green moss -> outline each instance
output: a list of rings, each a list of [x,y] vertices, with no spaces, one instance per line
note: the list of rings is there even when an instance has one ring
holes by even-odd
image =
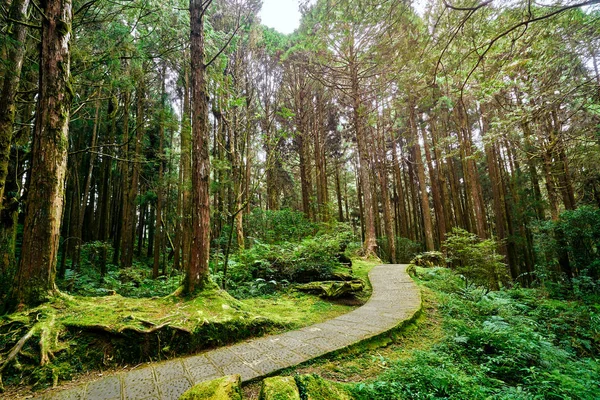
[[[179,397],[179,400],[242,400],[241,377],[240,375],[231,375],[200,383],[194,386]]]
[[[345,384],[343,384],[326,380],[315,374],[308,375],[300,375],[295,377],[296,383],[300,391],[301,398],[304,400],[353,400]]]
[[[273,377],[263,380],[259,400],[300,400],[300,393],[294,377]]]
[[[61,36],[65,36],[71,32],[71,25],[65,21],[59,20],[56,25],[56,29],[57,33]]]

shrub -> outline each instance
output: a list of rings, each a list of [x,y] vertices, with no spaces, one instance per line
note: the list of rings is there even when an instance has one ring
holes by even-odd
[[[417,254],[409,263],[422,267],[445,267],[448,261],[442,252],[435,251],[423,252],[425,253]]]
[[[597,282],[600,277],[600,209],[588,206],[584,206],[574,210],[569,210],[562,213],[557,221],[545,221],[534,226],[534,247],[536,254],[536,274],[538,278],[555,295],[574,295],[578,298],[594,302],[600,294],[600,287]],[[571,281],[566,280],[565,277],[570,277]]]
[[[402,263],[409,263],[412,258],[421,250],[421,245],[407,238],[403,237],[396,237],[396,256],[397,262]],[[378,247],[377,251],[380,258],[386,260],[390,260],[390,251],[387,237],[383,236],[377,240]]]
[[[452,233],[449,234],[443,244],[453,268],[465,278],[465,287],[472,283],[473,284],[484,287],[490,290],[495,290],[499,289],[501,283],[505,283],[508,279],[508,275],[506,266],[502,261],[504,257],[497,252],[497,242],[491,239],[481,240],[475,235],[459,228],[453,228]]]
[[[318,229],[318,225],[308,220],[302,212],[287,209],[272,211],[274,210],[267,210],[255,209],[245,220],[245,224],[244,229],[247,236],[261,243],[273,244],[277,244],[291,241],[296,242],[316,233]]]
[[[274,281],[278,285],[284,282],[306,282],[330,279],[335,269],[341,267],[338,256],[349,240],[349,234],[345,231],[326,234],[322,234],[312,238],[307,238],[298,243],[267,244],[257,241],[251,248],[241,251],[230,260],[228,271],[228,287],[235,293],[241,293],[238,289],[244,287],[248,288],[260,279],[266,282]]]
[[[403,237],[396,237],[396,250],[397,258],[398,262],[403,263],[409,263],[421,250],[421,245],[407,238]]]

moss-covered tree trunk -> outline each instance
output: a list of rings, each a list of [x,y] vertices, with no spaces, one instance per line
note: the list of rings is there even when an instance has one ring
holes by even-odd
[[[19,84],[25,49],[25,40],[27,31],[25,25],[19,23],[19,21],[26,21],[26,15],[29,4],[29,0],[14,0],[11,5],[10,12],[10,17],[13,23],[9,30],[9,37],[11,42],[6,61],[8,65],[8,70],[4,77],[2,89],[0,96],[0,209],[3,207],[2,202],[5,190],[5,183],[7,175],[10,158],[10,151],[13,133],[13,126],[15,115],[16,106],[15,97]]]
[[[34,136],[32,149],[30,190],[27,201],[21,257],[12,292],[7,304],[8,309],[14,309],[23,306],[33,306],[42,302],[57,292],[55,281],[57,256],[60,234],[68,144],[68,133],[72,95],[70,84],[70,48],[72,9],[71,0],[50,0],[44,3],[42,24],[39,91]]]
[[[192,218],[192,241],[190,261],[186,269],[185,292],[192,293],[201,288],[208,278],[209,272],[208,266],[210,243],[210,205],[209,182],[210,177],[209,140],[208,98],[206,83],[206,66],[204,62],[204,54],[205,38],[203,29],[205,10],[212,1],[190,0],[191,51],[192,123],[192,200],[191,208]]]

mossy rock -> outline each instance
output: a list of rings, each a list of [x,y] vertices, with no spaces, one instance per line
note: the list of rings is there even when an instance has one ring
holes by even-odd
[[[336,298],[360,292],[364,289],[364,283],[360,280],[353,280],[351,281],[327,281],[313,282],[296,286],[296,289],[302,291],[317,294],[326,298]]]
[[[344,384],[326,380],[315,374],[309,375],[300,375],[295,377],[295,380],[300,392],[301,398],[304,400],[352,400],[353,398]]]
[[[191,388],[179,397],[179,400],[242,400],[241,377],[240,375],[231,375],[199,383]]]
[[[293,377],[274,377],[263,380],[259,400],[299,400],[301,399],[299,390]]]

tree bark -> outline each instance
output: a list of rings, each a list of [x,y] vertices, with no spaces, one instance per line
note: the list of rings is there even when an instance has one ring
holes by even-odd
[[[415,162],[419,187],[423,224],[423,232],[425,241],[426,251],[432,251],[435,249],[433,228],[431,212],[428,193],[427,190],[425,174],[420,144],[419,145],[418,129],[416,123],[416,118],[414,108],[414,106],[409,106],[409,120],[410,128],[414,142],[413,146]]]
[[[204,54],[205,38],[203,29],[205,9],[208,5],[203,0],[190,0],[191,52],[192,110],[192,217],[193,232],[191,256],[190,262],[186,271],[185,290],[189,295],[202,288],[209,278],[210,222],[210,205],[209,182],[210,177],[209,140],[208,97],[206,85],[206,67],[204,63]]]
[[[131,170],[131,180],[124,181],[124,192],[123,221],[121,231],[121,243],[120,266],[123,268],[128,268],[132,266],[133,261],[134,243],[136,220],[136,199],[138,191],[142,144],[142,140],[144,133],[144,103],[145,95],[143,72],[136,87],[136,123],[135,150]]]
[[[60,236],[60,227],[62,214],[68,143],[68,134],[70,115],[70,107],[73,94],[70,85],[70,48],[72,13],[72,5],[70,0],[45,1],[42,25],[39,92],[33,144],[30,189],[27,201],[21,257],[12,292],[6,304],[9,311],[25,306],[35,306],[58,292],[55,282],[57,255]]]
[[[159,147],[158,152],[159,172],[157,190],[157,196],[155,238],[154,250],[153,269],[153,278],[155,279],[159,277],[160,261],[163,239],[163,219],[162,219],[164,196],[163,190],[164,162],[165,157],[164,152],[164,130],[165,98],[166,92],[165,88],[166,72],[166,64],[163,64],[162,71],[161,100],[161,107],[160,111],[161,115],[159,125]]]
[[[25,26],[18,21],[26,22],[27,11],[29,4],[29,0],[13,0],[9,13],[10,17],[13,21],[9,36],[12,42],[6,61],[9,66],[8,70],[5,74],[1,93],[0,94],[0,210],[1,212],[5,189],[5,183],[7,176],[10,159],[10,151],[13,134],[13,128],[16,106],[15,97],[19,85],[21,72],[25,50],[25,42],[27,30]]]

